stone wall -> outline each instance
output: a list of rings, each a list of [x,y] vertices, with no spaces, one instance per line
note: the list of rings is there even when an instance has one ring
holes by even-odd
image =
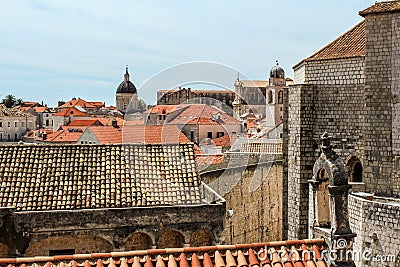
[[[26,251],[27,255],[49,255],[50,250],[57,250],[74,249],[76,253],[88,253],[98,251],[117,251],[124,250],[128,247],[142,249],[148,248],[149,244],[131,234],[141,233],[147,236],[147,240],[151,240],[151,246],[157,246],[190,245],[190,241],[196,244],[205,242],[209,245],[219,243],[225,215],[225,203],[184,206],[144,207],[137,208],[52,211],[28,212],[16,212],[12,213],[13,227],[6,226],[14,231],[14,236],[22,236],[17,244],[11,239],[0,240],[4,244],[14,250],[12,254],[17,250],[22,254]],[[210,231],[214,237],[208,241],[204,241],[204,235],[198,234],[199,230]],[[1,214],[7,215],[11,212],[5,209]],[[200,240],[192,236],[196,232]],[[179,239],[173,239],[178,233]]]
[[[400,233],[399,229],[400,221],[400,201],[391,199],[376,198],[373,200],[368,200],[353,195],[349,195],[349,213],[350,225],[353,232],[357,234],[353,248],[354,252],[363,252],[367,250],[372,250],[372,257],[379,256],[395,256],[396,260],[391,259],[387,262],[383,262],[378,260],[372,261],[365,260],[356,261],[357,267],[366,266],[399,266],[400,262]]]
[[[383,195],[393,195],[400,196],[398,179],[393,174],[393,151],[398,155],[400,142],[399,138],[400,120],[397,116],[400,105],[398,103],[394,104],[400,92],[399,81],[400,68],[399,67],[400,51],[399,28],[399,13],[382,13],[377,15],[375,14],[367,15],[365,19],[366,23],[367,38],[366,43],[365,82],[365,104],[366,108],[365,117],[365,127],[364,131],[365,145],[364,173],[367,190]]]
[[[314,114],[313,109],[314,87],[309,85],[296,85],[289,88],[288,100],[288,124],[287,131],[289,136],[287,150],[288,177],[284,178],[288,180],[288,236],[289,239],[307,238],[308,213],[308,181],[312,176],[312,168],[315,160],[313,156],[314,152],[313,136]]]
[[[247,157],[246,153],[230,154],[231,160],[230,166],[226,168],[216,168],[203,173],[201,175],[202,180],[218,193],[226,199],[226,204],[227,212],[224,223],[224,229],[221,237],[221,241],[228,244],[257,242],[281,240],[282,236],[283,223],[282,218],[283,211],[282,186],[282,162],[281,157],[272,155],[264,156],[261,154],[252,154],[251,159],[246,158],[241,161],[243,166],[238,165],[240,161],[239,156]],[[249,163],[258,157],[259,163]]]

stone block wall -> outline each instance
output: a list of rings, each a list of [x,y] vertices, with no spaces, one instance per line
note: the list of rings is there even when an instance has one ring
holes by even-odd
[[[287,123],[285,136],[288,136],[287,143],[287,163],[288,169],[287,176],[283,179],[288,181],[287,193],[288,209],[288,232],[287,237],[290,239],[307,238],[308,218],[308,181],[312,176],[312,168],[315,160],[314,155],[313,133],[314,121],[314,115],[313,106],[314,94],[315,88],[311,85],[296,85],[290,87],[288,91],[287,103]]]
[[[269,155],[263,159],[262,155],[260,162],[246,166],[239,166],[217,169],[203,173],[201,175],[202,180],[226,199],[226,206],[227,212],[224,223],[224,229],[221,236],[221,240],[227,244],[259,242],[281,240],[283,224],[282,215],[283,202],[282,195],[282,161],[274,158]],[[232,161],[239,160],[236,154],[234,160],[232,157]]]
[[[398,179],[393,174],[394,161],[393,157],[393,153],[398,154],[400,141],[399,137],[400,119],[397,115],[399,106],[396,99],[400,92],[399,82],[400,66],[400,46],[399,33],[400,29],[398,23],[399,13],[382,13],[378,14],[370,14],[365,17],[367,34],[366,41],[365,80],[365,124],[364,132],[365,146],[364,173],[367,189],[381,195],[394,196],[400,196]]]
[[[389,199],[380,199],[368,200],[353,195],[349,195],[349,214],[350,226],[353,232],[357,234],[353,247],[353,251],[362,253],[368,250],[372,251],[371,257],[376,257],[374,261],[360,258],[356,263],[358,267],[365,266],[399,266],[400,262],[400,233],[399,229],[400,221],[400,202]],[[383,261],[379,260],[379,257],[384,260],[383,255],[387,260]]]

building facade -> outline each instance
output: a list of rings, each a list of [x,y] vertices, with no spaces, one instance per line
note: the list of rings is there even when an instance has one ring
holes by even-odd
[[[312,211],[308,201],[312,196],[312,187],[307,182],[313,178],[313,166],[319,157],[320,151],[318,147],[319,137],[323,132],[328,132],[332,137],[332,146],[343,162],[350,184],[353,188],[349,198],[349,211],[350,227],[357,235],[354,241],[354,247],[360,251],[370,248],[376,253],[399,256],[400,248],[400,235],[398,229],[398,200],[400,196],[400,180],[398,175],[399,141],[399,105],[397,99],[400,92],[399,74],[400,68],[397,62],[400,54],[399,35],[400,1],[389,1],[377,3],[359,13],[364,19],[351,29],[313,55],[294,66],[295,85],[286,90],[287,115],[284,127],[285,153],[287,157],[284,171],[288,186],[286,190],[288,201],[288,226],[287,230],[288,238],[305,238],[311,235],[310,223]],[[366,261],[360,260],[356,266],[382,266],[380,262]]]
[[[8,108],[1,104],[0,105],[0,141],[20,141],[23,135],[24,135],[30,130],[35,130],[37,122],[35,116],[28,112],[22,111],[18,108]]]

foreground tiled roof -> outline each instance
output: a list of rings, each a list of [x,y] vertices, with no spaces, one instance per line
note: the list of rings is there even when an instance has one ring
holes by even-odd
[[[137,251],[82,254],[53,256],[47,257],[47,256],[27,258],[18,258],[0,259],[0,266],[8,267],[21,266],[28,267],[33,266],[37,267],[42,266],[70,266],[75,267],[79,266],[88,267],[178,267],[249,267],[288,266],[303,267],[310,266],[325,267],[328,265],[324,262],[322,251],[325,247],[324,239],[310,239],[308,240],[298,240],[271,242],[250,244],[222,245],[202,247],[193,247],[162,249],[154,249]]]
[[[323,48],[305,60],[307,61],[318,60],[332,59],[339,58],[345,58],[359,56],[364,56],[365,52],[366,38],[365,21],[363,20],[351,29]]]
[[[199,180],[196,170],[193,144],[183,144],[179,145],[28,145],[0,146],[0,182],[2,190],[0,192],[0,207],[15,207],[18,211],[68,209],[101,208],[188,204],[200,204]]]
[[[362,16],[364,16],[368,14],[385,13],[388,12],[396,12],[400,11],[400,1],[385,1],[381,2],[377,2],[372,6],[358,13]]]

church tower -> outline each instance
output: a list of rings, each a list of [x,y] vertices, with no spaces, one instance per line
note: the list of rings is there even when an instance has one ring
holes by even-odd
[[[124,75],[124,81],[120,83],[120,84],[117,89],[116,94],[116,105],[117,109],[123,113],[127,113],[134,111],[138,109],[138,99],[137,90],[135,86],[130,80],[130,75],[128,71],[128,66],[126,66],[126,71]]]

